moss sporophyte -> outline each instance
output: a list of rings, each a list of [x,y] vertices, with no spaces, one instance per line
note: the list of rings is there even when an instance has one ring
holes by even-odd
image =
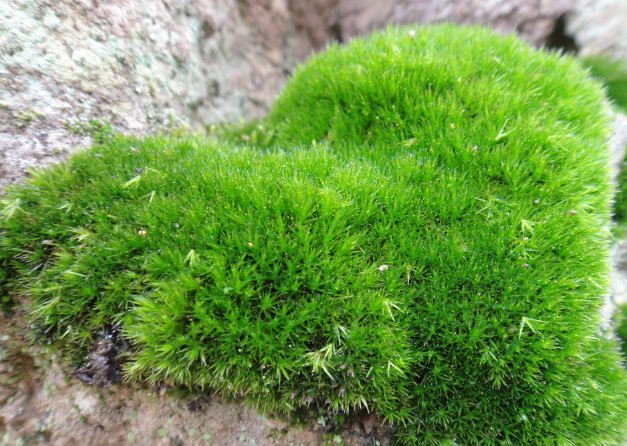
[[[212,140],[195,137],[138,139],[118,136],[98,148],[77,153],[66,162],[34,173],[25,183],[8,187],[0,222],[0,277],[7,292],[28,294],[33,304],[33,321],[41,339],[51,342],[79,365],[104,330],[113,330],[133,347],[123,354],[126,378],[161,381],[243,397],[261,412],[319,407],[336,412],[368,407],[393,423],[398,443],[410,445],[614,445],[623,442],[627,417],[627,382],[615,341],[599,336],[599,308],[608,289],[610,199],[607,106],[601,86],[572,58],[534,50],[516,38],[498,36],[486,29],[448,26],[390,29],[343,46],[333,45],[299,68],[264,120],[256,125],[255,143],[235,144],[233,134]]]

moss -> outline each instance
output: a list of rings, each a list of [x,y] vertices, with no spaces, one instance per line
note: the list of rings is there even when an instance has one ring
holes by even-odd
[[[15,125],[20,128],[25,128],[29,126],[36,118],[41,120],[46,119],[44,115],[32,109],[28,110],[19,112],[15,120]]]
[[[378,165],[413,156],[417,177],[430,185],[415,196],[416,234],[426,226],[442,228],[435,257],[420,249],[419,298],[410,304],[411,338],[417,354],[410,373],[415,384],[410,390],[409,422],[400,429],[402,441],[411,444],[439,444],[445,437],[463,444],[597,444],[619,442],[624,430],[623,414],[625,409],[624,371],[616,365],[619,357],[610,342],[596,339],[599,306],[608,282],[607,239],[602,240],[609,221],[608,122],[601,85],[590,81],[575,59],[536,52],[512,38],[499,39],[487,30],[444,28],[392,29],[342,47],[334,45],[299,69],[275,104],[265,124],[274,133],[272,144],[284,148],[324,141],[340,153],[376,160]],[[597,391],[585,383],[604,381],[603,401],[597,400]],[[568,218],[586,218],[587,236]],[[420,246],[432,237],[413,236],[413,243]],[[591,206],[584,217],[578,206]],[[607,417],[614,420],[603,425],[597,422]],[[422,178],[425,167],[433,173]]]
[[[6,312],[10,312],[17,306],[17,301],[14,296],[9,294],[5,294],[0,297],[0,311]],[[0,274],[4,276],[7,273],[2,269],[0,269]]]
[[[109,120],[99,120],[91,118],[87,122],[81,121],[77,121],[73,123],[67,122],[64,125],[76,134],[86,134],[91,136],[97,145],[102,144],[112,139],[115,134],[115,132]]]
[[[248,122],[244,121],[236,123],[227,123],[215,124],[207,128],[207,133],[211,136],[223,141],[239,145],[266,146],[271,142],[273,136],[273,131],[266,126],[262,120]]]
[[[214,387],[232,395],[245,394],[264,410],[331,402],[337,410],[372,402],[384,388],[393,400],[402,397],[395,390],[409,352],[403,331],[390,322],[403,303],[379,288],[387,279],[358,247],[368,222],[379,214],[373,188],[384,187],[389,183],[370,163],[351,165],[321,147],[293,155],[280,152],[263,154],[253,150],[235,150],[198,140],[118,140],[114,143],[73,157],[71,162],[37,174],[28,186],[16,188],[18,199],[7,222],[21,233],[6,234],[3,240],[11,251],[26,245],[34,248],[26,263],[15,263],[21,274],[34,279],[28,293],[39,302],[38,321],[48,336],[75,352],[78,362],[93,343],[93,327],[124,324],[126,336],[144,346],[126,370],[131,376],[173,380],[180,384]],[[186,326],[194,332],[185,337],[170,337]],[[171,367],[157,369],[164,359]],[[343,390],[336,387],[336,379],[345,384]],[[372,183],[372,188],[362,188],[361,182]],[[379,404],[389,404],[388,397],[382,397]],[[364,292],[351,292],[355,285]],[[206,340],[214,339],[210,350]],[[174,307],[178,316],[170,318]]]
[[[312,406],[331,413],[366,407],[393,421],[398,442],[410,445],[619,444],[624,438],[627,411],[626,380],[615,342],[598,338],[599,309],[608,288],[610,198],[608,138],[609,122],[602,89],[575,60],[534,50],[512,37],[504,38],[479,28],[444,27],[390,29],[344,47],[333,46],[299,69],[265,120],[215,138],[192,137],[135,139],[118,136],[51,169],[34,172],[30,182],[8,188],[0,221],[0,254],[6,273],[5,288],[30,294],[39,335],[80,361],[93,344],[97,332],[114,326],[133,346],[126,356],[127,377],[214,390],[242,397],[259,410],[292,413]],[[249,135],[247,147],[231,143],[243,134]]]

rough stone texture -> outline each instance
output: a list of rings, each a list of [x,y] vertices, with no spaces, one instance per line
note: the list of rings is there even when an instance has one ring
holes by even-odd
[[[579,0],[576,8],[571,11],[566,18],[566,32],[574,37],[582,55],[591,55],[606,54],[617,58],[621,58],[627,61],[627,2],[623,0]]]
[[[301,38],[294,28],[286,0],[158,0],[147,2],[140,0],[0,0],[0,176],[0,185],[22,174],[27,166],[44,165],[58,158],[65,152],[90,144],[90,136],[73,133],[67,125],[81,121],[109,119],[117,130],[139,134],[184,124],[196,127],[217,122],[262,116],[295,65],[295,55],[303,56],[311,50],[308,37]]]
[[[613,134],[609,143],[609,145],[612,151],[612,161],[613,159],[612,167],[615,179],[617,177],[622,162],[625,157],[625,154],[627,146],[627,116],[617,112],[613,124]]]
[[[613,316],[617,306],[623,304],[627,303],[627,240],[622,239],[616,242],[612,250],[612,263],[614,267],[612,272],[610,293],[606,300],[601,312],[602,317],[604,321],[604,328],[610,327]],[[617,114],[613,125],[614,131],[610,143],[610,147],[612,151],[613,169],[615,177],[617,176],[621,165],[625,156],[627,145],[627,116],[621,114]]]
[[[478,24],[487,25],[498,31],[506,34],[515,32],[528,41],[537,45],[546,43],[560,17],[578,8],[578,0],[537,0],[532,2],[525,0],[400,0],[385,2],[373,0],[291,0],[290,4],[297,26],[308,34],[316,48],[321,48],[327,41],[336,40],[347,41],[358,35],[365,35],[390,23],[396,24],[454,22],[468,24]]]
[[[322,49],[329,41],[341,41],[343,37],[341,29],[339,6],[342,0],[290,0],[289,4],[295,25],[297,29],[307,35],[315,49]]]
[[[612,261],[614,268],[612,275],[611,292],[603,307],[601,312],[604,322],[603,328],[610,327],[613,316],[617,306],[623,304],[627,303],[627,240],[619,240],[614,246],[612,252]]]
[[[315,48],[321,48],[330,40],[347,41],[358,35],[365,35],[390,23],[401,24],[450,22],[487,25],[504,34],[515,32],[531,43],[537,45],[561,46],[565,40],[574,39],[573,43],[582,55],[606,54],[627,60],[627,2],[622,0],[398,0],[383,2],[376,0],[290,0],[290,6],[296,25],[308,35]]]
[[[610,292],[601,311],[604,329],[610,327],[612,318],[617,305],[627,303],[627,240],[618,240],[613,247],[612,252],[612,263],[614,267],[612,272]],[[610,141],[610,148],[612,152],[612,164],[615,179],[618,174],[622,162],[625,157],[627,145],[627,116],[617,113],[613,125],[614,132]]]
[[[576,0],[539,0],[535,1],[519,0],[444,0],[440,1],[422,0],[400,0],[392,2],[385,2],[353,0],[341,0],[340,8],[342,36],[346,39],[354,35],[366,33],[387,23],[407,24],[412,23],[434,23],[452,21],[457,23],[490,25],[493,29],[505,33],[517,32],[528,41],[538,44],[544,43],[553,30],[555,21],[562,15],[576,7]]]

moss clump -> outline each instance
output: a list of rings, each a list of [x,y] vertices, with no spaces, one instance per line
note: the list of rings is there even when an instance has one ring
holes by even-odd
[[[44,334],[70,351],[84,353],[92,346],[95,332],[105,326],[122,326],[124,335],[137,346],[126,368],[130,376],[216,389],[230,395],[245,395],[263,410],[286,409],[324,403],[337,410],[366,405],[393,410],[403,395],[399,379],[411,355],[404,330],[393,322],[408,300],[390,275],[377,268],[391,257],[371,233],[371,225],[381,225],[381,235],[393,231],[393,222],[383,215],[383,207],[394,209],[403,184],[391,180],[370,162],[341,159],[325,148],[264,154],[252,149],[234,149],[200,140],[121,140],[75,155],[70,162],[34,174],[28,184],[12,188],[5,203],[3,252],[10,257],[35,305],[36,320]]]
[[[437,444],[447,438],[460,444],[613,444],[624,432],[625,377],[614,345],[597,337],[598,309],[608,284],[607,230],[609,217],[608,114],[600,85],[590,80],[576,60],[535,51],[513,38],[496,37],[486,30],[445,27],[416,29],[391,29],[345,47],[333,46],[300,68],[277,101],[266,122],[278,146],[307,145],[313,140],[327,142],[337,151],[376,160],[379,165],[414,155],[416,176],[422,182],[421,191],[407,206],[417,203],[414,244],[434,246],[435,256],[426,247],[407,263],[423,266],[421,278],[415,285],[421,298],[410,303],[411,339],[416,347],[409,419],[402,439],[411,444]],[[425,227],[435,230],[423,236]]]
[[[11,187],[4,201],[0,255],[9,285],[31,295],[39,332],[71,353],[89,350],[97,331],[114,324],[134,346],[127,357],[127,376],[214,389],[241,396],[260,409],[291,411],[311,404],[337,410],[367,406],[392,420],[400,444],[528,445],[609,445],[623,441],[627,411],[627,381],[615,343],[598,336],[599,310],[608,285],[610,197],[607,111],[602,90],[574,60],[535,51],[516,39],[497,36],[484,29],[443,26],[419,29],[390,29],[344,47],[333,46],[298,70],[266,120],[256,125],[258,146],[242,148],[195,138],[139,140],[120,138],[51,169],[37,172],[26,184]]]

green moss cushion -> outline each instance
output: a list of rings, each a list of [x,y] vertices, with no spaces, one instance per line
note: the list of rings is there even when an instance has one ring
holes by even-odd
[[[29,182],[8,189],[0,224],[0,262],[6,289],[31,295],[38,334],[80,359],[102,330],[117,331],[132,343],[125,362],[126,376],[242,395],[263,411],[319,406],[338,411],[366,407],[393,421],[400,445],[616,445],[623,441],[627,411],[627,382],[616,345],[599,334],[599,309],[609,288],[609,117],[602,90],[574,60],[535,51],[514,38],[498,37],[485,29],[446,27],[391,29],[343,47],[333,46],[299,69],[263,124],[272,137],[271,147],[237,147],[200,138],[138,140],[123,138],[74,156],[69,162],[35,174]]]
[[[614,444],[624,426],[625,383],[614,344],[598,338],[598,308],[607,292],[609,187],[607,139],[609,114],[601,87],[572,59],[536,51],[512,37],[502,38],[485,29],[449,26],[392,29],[342,47],[334,45],[299,68],[275,104],[265,124],[272,129],[274,144],[286,147],[324,141],[342,154],[374,160],[394,174],[411,164],[418,189],[412,199],[405,201],[408,242],[394,241],[393,246],[414,245],[416,254],[405,253],[400,264],[417,265],[418,277],[408,288],[418,292],[410,304],[411,338],[416,349],[412,368],[412,418],[403,439],[418,444],[436,444],[444,437],[462,444]]]

